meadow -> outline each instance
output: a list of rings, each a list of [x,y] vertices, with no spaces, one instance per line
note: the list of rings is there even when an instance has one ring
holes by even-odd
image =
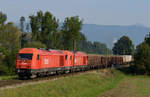
[[[119,70],[111,69],[100,70],[98,72],[97,70],[79,74],[67,77],[61,78],[54,80],[50,80],[45,82],[17,87],[0,90],[0,97],[149,97],[150,86],[148,86],[150,83],[150,77],[148,76],[138,76],[125,74]]]

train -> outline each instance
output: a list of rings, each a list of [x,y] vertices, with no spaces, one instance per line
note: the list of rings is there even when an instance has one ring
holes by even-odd
[[[18,74],[19,78],[33,78],[45,75],[59,74],[66,73],[74,72],[79,71],[83,71],[91,69],[100,68],[106,68],[116,64],[118,64],[122,65],[130,63],[132,60],[132,56],[130,55],[118,55],[120,56],[113,55],[107,56],[109,55],[103,55],[87,54],[83,52],[77,51],[76,52],[65,50],[56,50],[48,49],[30,48],[23,48],[22,50],[21,48],[17,54],[16,61],[16,73]]]

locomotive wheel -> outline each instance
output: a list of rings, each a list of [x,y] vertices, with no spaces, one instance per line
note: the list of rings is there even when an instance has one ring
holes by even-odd
[[[67,70],[63,72],[68,73],[69,73],[69,70]]]

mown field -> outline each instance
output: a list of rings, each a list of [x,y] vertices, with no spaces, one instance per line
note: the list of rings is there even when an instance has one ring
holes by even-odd
[[[19,87],[10,88],[8,89],[0,90],[0,97],[150,97],[150,85],[149,87],[150,81],[150,77],[146,76],[137,76],[127,75],[118,70],[112,70],[108,69],[108,70],[93,71],[85,73],[80,73],[82,74],[75,75],[68,77],[60,78],[56,80],[52,80],[40,83],[27,85]]]

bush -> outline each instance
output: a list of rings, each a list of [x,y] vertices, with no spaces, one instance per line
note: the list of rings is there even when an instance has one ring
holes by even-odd
[[[0,47],[0,75],[9,74],[14,74],[14,68],[15,70],[14,65],[15,67],[14,63],[15,65],[16,53],[15,51],[10,52],[5,49],[6,48]]]
[[[150,46],[149,45],[145,43],[140,43],[142,44],[138,45],[136,50],[134,59],[135,61],[134,60],[135,65],[135,69],[138,74],[149,74],[150,72]]]

